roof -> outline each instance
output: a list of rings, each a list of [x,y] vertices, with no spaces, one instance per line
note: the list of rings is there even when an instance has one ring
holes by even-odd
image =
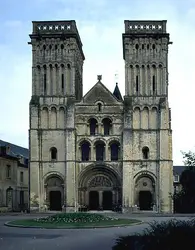
[[[173,171],[174,175],[179,175],[179,177],[186,168],[186,166],[173,166]]]
[[[21,156],[27,159],[29,158],[29,149],[13,144],[2,140],[0,140],[0,146],[9,146],[10,148],[10,149],[7,153],[7,155],[13,156],[14,157]]]
[[[108,104],[110,103],[114,104],[115,103],[119,104],[122,101],[120,100],[108,90],[108,88],[99,80],[84,96],[82,100],[83,100],[84,103],[94,103],[99,100],[101,100],[106,103]]]
[[[122,101],[123,100],[118,86],[118,84],[117,82],[113,93],[113,94],[118,100]]]

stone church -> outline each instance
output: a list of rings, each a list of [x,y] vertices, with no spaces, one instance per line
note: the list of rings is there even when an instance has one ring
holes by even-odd
[[[30,208],[42,210],[46,207],[51,210],[77,211],[82,208],[90,210],[111,210],[116,206],[122,207],[122,212],[132,212],[138,210],[149,210],[159,212],[172,212],[173,176],[172,146],[171,114],[168,101],[168,45],[171,44],[166,28],[166,21],[125,21],[125,30],[122,36],[125,73],[125,97],[121,96],[118,83],[112,92],[106,88],[103,82],[103,78],[99,75],[96,83],[84,96],[83,91],[83,65],[85,58],[80,37],[75,21],[34,21],[29,43],[32,47],[32,95],[30,103],[30,125],[29,136],[30,158]]]

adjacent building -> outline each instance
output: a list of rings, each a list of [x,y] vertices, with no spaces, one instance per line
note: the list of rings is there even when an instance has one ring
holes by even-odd
[[[29,150],[25,148],[0,140],[0,210],[9,211],[17,211],[26,210],[28,207],[28,166]]]

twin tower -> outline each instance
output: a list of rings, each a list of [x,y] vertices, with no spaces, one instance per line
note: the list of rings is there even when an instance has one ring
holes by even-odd
[[[172,146],[171,114],[168,102],[168,45],[170,44],[169,35],[166,31],[166,21],[125,21],[125,31],[122,36],[123,46],[123,56],[125,63],[125,95],[122,99],[118,84],[112,93],[106,88],[99,77],[97,83],[83,96],[83,64],[85,59],[79,34],[75,21],[41,21],[33,23],[33,30],[30,36],[32,48],[32,95],[30,103],[30,125],[29,136],[30,158],[30,208],[38,210],[46,209],[51,210],[81,211],[86,210],[111,210],[117,207],[122,207],[123,212],[132,212],[138,210],[149,210],[157,212],[172,212],[172,202],[171,195],[173,191]]]

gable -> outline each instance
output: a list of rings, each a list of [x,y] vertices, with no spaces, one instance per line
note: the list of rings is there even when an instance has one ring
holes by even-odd
[[[120,103],[112,93],[100,82],[98,82],[91,88],[83,98],[83,102],[90,103],[94,103],[100,100],[107,104],[113,104]]]

